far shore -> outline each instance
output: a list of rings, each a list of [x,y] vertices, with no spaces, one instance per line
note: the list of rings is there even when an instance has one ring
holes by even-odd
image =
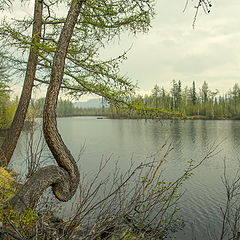
[[[149,120],[212,120],[210,121],[219,120],[240,120],[240,117],[227,118],[219,117],[219,118],[217,117],[213,118],[201,115],[196,115],[192,116],[187,116],[179,118],[149,118]],[[81,115],[77,115],[61,116],[57,117],[60,118],[79,117],[96,117],[96,119],[129,119],[136,120],[144,119],[146,118],[136,117],[117,116],[113,116],[101,114],[92,115],[94,114],[85,114],[87,115],[82,114]],[[7,132],[9,128],[0,128],[0,137],[5,135]],[[27,130],[31,124],[28,122],[26,122],[24,128],[24,130]],[[40,116],[36,118],[42,118]]]

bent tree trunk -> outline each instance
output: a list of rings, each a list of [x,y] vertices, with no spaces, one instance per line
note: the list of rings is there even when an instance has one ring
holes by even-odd
[[[35,0],[34,19],[33,23],[32,38],[32,45],[30,49],[24,84],[22,90],[21,96],[19,102],[13,121],[1,146],[0,147],[0,167],[6,167],[10,161],[17,144],[20,135],[23,127],[31,97],[36,71],[38,59],[38,53],[37,44],[40,42],[42,25],[43,0]]]
[[[53,192],[57,199],[64,201],[70,200],[75,193],[79,183],[80,178],[78,168],[74,159],[70,152],[64,143],[59,133],[57,128],[56,113],[57,101],[64,72],[65,60],[69,43],[84,1],[79,1],[73,0],[64,25],[59,38],[53,61],[51,77],[46,97],[44,109],[44,115],[43,128],[44,134],[47,144],[58,164],[58,166],[49,166],[39,169],[26,183],[17,193],[14,197],[9,200],[7,204],[11,205],[18,210],[23,210],[30,207],[33,208],[44,191],[47,187],[52,186]]]

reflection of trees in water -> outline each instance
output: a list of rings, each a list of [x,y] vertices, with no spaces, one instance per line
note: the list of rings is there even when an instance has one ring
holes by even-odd
[[[179,157],[182,156],[183,144],[183,140],[184,136],[183,134],[184,122],[180,120],[172,120],[170,124],[170,132],[169,130],[170,136],[170,141],[172,142],[174,149],[175,154],[179,156]]]
[[[210,132],[208,127],[209,121],[203,120],[199,120],[200,122],[199,127],[200,125],[200,131],[199,131],[200,133],[201,145],[206,147],[207,146],[208,146],[209,139],[212,137],[209,136]]]
[[[151,140],[153,145],[157,147],[164,143],[169,136],[168,134],[169,122],[170,121],[166,121],[160,120],[162,121],[156,120],[150,120],[146,121],[146,128],[148,125],[148,129],[150,130]]]
[[[226,121],[220,120],[201,120],[197,121],[199,122],[198,126],[195,126],[199,135],[199,144],[200,142],[202,147],[206,147],[207,146],[215,141],[220,141],[218,142],[224,141],[224,147],[226,151],[234,148],[235,149],[239,148],[240,144],[240,134],[239,136],[240,128],[240,121],[234,120],[224,120]]]
[[[176,151],[181,150],[181,144],[182,138],[181,134],[182,126],[178,123],[181,121],[177,120],[175,121],[169,120],[147,120],[145,124],[144,129],[147,135],[148,135],[148,139],[151,143],[151,145],[155,147],[157,149],[167,142],[171,143]]]
[[[112,120],[109,122],[113,121],[116,125],[117,133],[120,137],[124,139],[124,137],[128,135],[133,137],[134,138],[139,138],[139,136],[143,136],[144,134],[145,129],[144,120],[140,119],[116,119],[114,120]],[[114,124],[113,127],[115,126]]]
[[[197,124],[195,123],[198,123],[193,121],[195,120],[190,120],[189,124],[189,128],[190,134],[189,133],[192,142],[195,143],[196,141],[196,126]]]
[[[137,139],[140,135],[142,137],[145,133],[145,121],[141,119],[142,120],[136,119],[138,120],[134,120],[130,119],[132,120],[126,120],[128,121],[129,129],[127,130],[130,130],[132,135],[135,137],[133,138],[137,137]],[[125,122],[127,121],[125,121],[122,123],[126,124]]]
[[[231,135],[230,133],[232,144],[232,145],[236,150],[239,149],[240,143],[240,133],[239,135],[240,129],[240,121],[236,120],[229,121],[230,123],[230,127]]]

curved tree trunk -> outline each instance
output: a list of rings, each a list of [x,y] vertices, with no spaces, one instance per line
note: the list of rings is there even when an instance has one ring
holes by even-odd
[[[48,166],[38,170],[37,172],[33,174],[31,178],[23,185],[13,197],[8,200],[5,204],[12,206],[15,210],[19,211],[23,211],[29,208],[34,208],[37,202],[42,195],[45,189],[52,186],[54,192],[66,192],[63,194],[67,195],[70,191],[69,186],[69,175],[66,171],[61,168],[57,166]],[[67,181],[63,181],[64,178]]]
[[[64,73],[64,69],[66,56],[69,43],[81,9],[83,1],[73,1],[71,6],[65,23],[61,33],[59,39],[53,61],[52,69],[51,78],[47,93],[44,107],[43,120],[43,130],[45,139],[49,147],[59,166],[64,169],[69,173],[70,177],[70,187],[71,192],[67,195],[63,195],[59,192],[55,192],[56,197],[60,200],[65,201],[71,199],[77,188],[79,181],[79,173],[78,168],[74,159],[70,152],[67,148],[62,139],[58,131],[57,127],[56,114],[57,102],[60,89]]]
[[[3,143],[0,147],[0,167],[7,166],[10,161],[13,154],[23,127],[31,97],[36,71],[38,58],[38,50],[36,44],[40,42],[42,26],[43,0],[35,0],[34,18],[32,34],[32,47],[31,45],[28,61],[25,78],[23,87],[21,95],[19,102],[13,121],[9,130],[8,131]]]
[[[44,116],[43,129],[45,138],[49,148],[51,151],[59,166],[48,166],[37,171],[18,192],[18,193],[6,203],[11,205],[18,210],[23,210],[30,207],[34,207],[42,193],[47,187],[52,186],[53,193],[60,201],[69,201],[75,193],[78,186],[80,177],[77,165],[73,157],[61,138],[57,128],[56,113],[57,101],[64,72],[65,60],[69,43],[84,1],[79,1],[73,0],[66,20],[59,39],[53,61],[51,77],[46,97],[44,109]]]

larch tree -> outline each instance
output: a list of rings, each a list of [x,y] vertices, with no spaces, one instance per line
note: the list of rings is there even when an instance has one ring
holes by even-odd
[[[48,85],[44,109],[43,131],[48,146],[59,166],[49,166],[38,170],[15,195],[8,203],[20,210],[30,207],[34,207],[42,193],[47,187],[52,186],[54,195],[61,201],[67,201],[75,194],[79,181],[79,171],[74,159],[58,132],[56,118],[56,109],[59,92],[61,88],[67,89],[72,95],[77,96],[88,93],[93,93],[103,97],[109,101],[128,105],[128,100],[136,87],[127,77],[119,75],[119,65],[126,57],[126,53],[113,59],[105,60],[99,59],[99,51],[113,39],[126,30],[134,34],[148,31],[153,14],[155,0],[106,0],[102,1],[84,0],[35,0],[33,17],[10,21],[2,20],[0,31],[0,43],[9,49],[5,59],[12,63],[12,67],[25,74],[22,92],[14,119],[6,137],[0,148],[0,166],[7,166],[11,159],[23,126],[34,85],[40,83]],[[206,0],[198,0],[196,16],[200,7],[208,10],[210,3]],[[1,10],[10,5],[11,1],[6,0],[1,3]],[[58,9],[66,9],[62,15]],[[15,50],[23,54],[13,55]],[[138,110],[139,106],[129,106]],[[63,16],[65,12],[68,12],[67,17]],[[28,51],[28,58],[25,56]]]
[[[209,95],[208,84],[206,82],[205,80],[202,86],[202,102],[205,103],[208,101],[208,93]]]
[[[197,98],[196,94],[196,90],[195,81],[193,81],[191,91],[191,99],[192,105],[196,105]]]
[[[24,50],[30,49],[28,60],[17,56],[5,56],[18,70],[26,72],[22,93],[12,126],[1,148],[1,165],[6,166],[10,160],[19,137],[29,103],[34,82],[48,83],[48,89],[45,102],[43,128],[44,136],[49,148],[57,162],[59,166],[49,166],[38,170],[15,195],[8,203],[16,209],[21,210],[35,206],[39,198],[47,187],[52,186],[54,195],[61,201],[67,201],[75,194],[79,181],[79,171],[74,159],[58,132],[56,118],[56,108],[60,87],[65,86],[74,94],[93,93],[103,96],[110,101],[125,102],[135,86],[125,77],[119,75],[119,64],[125,57],[125,52],[122,56],[108,60],[99,60],[98,55],[99,50],[115,37],[125,30],[135,33],[148,30],[153,13],[154,1],[145,0],[137,1],[123,1],[119,0],[99,1],[93,1],[89,0],[81,1],[74,0],[65,2],[48,0],[35,0],[34,18],[8,23],[4,20],[0,29],[2,42],[11,49],[13,47]],[[57,3],[69,10],[66,17],[56,17]],[[29,35],[29,29],[32,25],[32,35]],[[17,140],[9,142],[12,137]]]
[[[31,39],[29,43],[30,47],[29,55],[27,63],[24,83],[19,103],[10,128],[0,148],[0,166],[7,166],[10,161],[16,146],[18,140],[21,133],[26,116],[29,103],[31,99],[32,90],[34,83],[38,59],[38,51],[36,47],[35,47],[40,41],[42,25],[42,21],[43,1],[41,0],[35,0],[35,4],[32,35]],[[3,28],[1,34],[4,39],[4,32]]]
[[[114,59],[104,60],[99,59],[99,50],[103,47],[115,37],[120,35],[124,30],[128,30],[134,34],[140,31],[147,31],[150,26],[150,21],[153,15],[153,9],[154,1],[149,1],[145,0],[140,2],[136,1],[127,2],[123,1],[103,1],[96,3],[86,0],[81,11],[81,16],[77,21],[76,26],[73,31],[66,54],[66,60],[64,65],[62,87],[69,90],[72,95],[79,96],[86,93],[93,93],[101,96],[110,101],[121,103],[125,103],[136,86],[127,78],[119,75],[119,63],[126,57],[124,53]],[[30,101],[32,88],[34,84],[42,83],[49,84],[52,68],[52,64],[62,28],[66,21],[66,17],[57,17],[56,12],[59,4],[66,9],[71,1],[66,1],[64,5],[61,1],[39,1],[35,1],[35,14],[33,19],[26,19],[9,22],[3,20],[0,32],[2,39],[2,43],[5,47],[9,47],[9,51],[13,53],[13,47],[18,50],[25,52],[30,48],[29,59],[23,58],[13,55],[5,56],[12,63],[12,67],[25,74],[25,78],[24,85],[16,114],[8,135],[1,147],[1,151],[0,166],[7,166],[10,160],[14,150],[22,128],[26,114],[27,107]],[[29,27],[33,27],[32,35],[29,35]]]

